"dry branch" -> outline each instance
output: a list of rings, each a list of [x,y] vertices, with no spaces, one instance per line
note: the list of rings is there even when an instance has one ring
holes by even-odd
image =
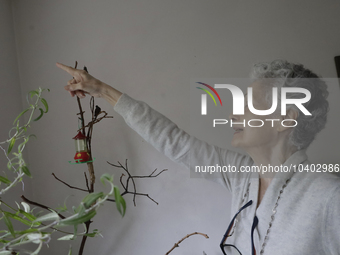
[[[51,208],[36,202],[32,201],[28,199],[23,195],[20,197],[24,200],[23,201],[29,204],[37,206],[50,211],[52,210],[55,211]],[[61,219],[65,219],[65,217],[59,213],[58,214]]]
[[[81,188],[80,188],[72,186],[67,183],[63,181],[57,177],[56,176],[53,172],[52,174],[54,177],[56,179],[60,182],[69,187],[70,188],[79,190],[87,192],[89,191]]]
[[[208,235],[198,232],[194,232],[194,233],[189,234],[184,237],[176,243],[174,245],[165,255],[171,254],[169,253],[171,252],[177,247],[179,247],[179,244],[183,241],[191,236],[196,235],[201,235],[208,239],[209,238]]]
[[[134,178],[151,178],[159,176],[162,172],[167,171],[167,169],[164,169],[157,174],[155,176],[154,173],[155,173],[157,169],[154,170],[150,175],[142,176],[132,176],[129,171],[127,164],[127,160],[126,158],[125,165],[124,167],[118,160],[118,165],[113,164],[109,162],[106,162],[110,165],[118,168],[122,168],[127,174],[128,176],[124,185],[123,181],[123,177],[126,175],[123,173],[120,178],[120,182],[124,190],[125,191],[121,193],[121,196],[123,196],[127,194],[132,194],[133,196],[133,201],[135,207],[136,205],[135,198],[137,195],[149,197],[148,198],[158,205],[158,203],[147,194],[143,193],[139,193],[137,192]],[[133,191],[130,191],[129,189],[129,185],[131,179],[133,186]],[[113,202],[116,200],[111,199],[109,199],[107,200]]]

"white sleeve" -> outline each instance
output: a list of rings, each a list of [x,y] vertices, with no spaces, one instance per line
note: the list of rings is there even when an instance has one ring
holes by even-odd
[[[330,192],[332,194],[328,198],[327,203],[325,207],[325,211],[323,219],[324,219],[324,228],[321,229],[321,233],[323,240],[324,250],[327,252],[324,254],[335,255],[340,254],[340,218],[339,214],[340,210],[340,185]]]
[[[198,139],[181,129],[174,123],[166,117],[150,107],[149,105],[141,101],[137,101],[126,94],[122,94],[113,109],[122,116],[128,125],[149,143],[172,160],[183,165],[191,170],[191,176],[196,177],[195,166],[229,166],[227,165],[235,166],[238,170],[241,165],[252,165],[253,161],[250,157],[225,149],[212,145]],[[232,174],[220,171],[220,173],[199,173],[200,177],[211,179],[224,185],[231,191],[234,185],[233,182],[239,178],[240,173],[234,173]]]

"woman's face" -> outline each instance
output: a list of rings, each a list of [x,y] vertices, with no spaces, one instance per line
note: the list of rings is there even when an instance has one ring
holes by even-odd
[[[232,141],[232,146],[241,148],[247,151],[254,149],[270,148],[274,147],[277,141],[278,135],[278,130],[277,132],[278,125],[281,125],[281,121],[266,121],[266,119],[278,119],[278,116],[272,117],[274,116],[268,115],[264,116],[256,115],[249,111],[247,103],[247,95],[245,95],[245,106],[244,115],[230,115],[230,119],[234,122],[242,122],[239,124],[234,124],[233,129],[235,130]],[[260,110],[267,110],[272,106],[268,104],[265,98],[266,94],[266,89],[264,85],[257,81],[253,83],[249,86],[253,88],[253,105],[255,109]],[[248,125],[248,121],[253,119],[258,119],[263,121],[264,125],[260,127],[252,127]],[[260,121],[252,121],[250,124],[254,126],[258,126],[262,125]],[[245,126],[243,123],[245,119]]]

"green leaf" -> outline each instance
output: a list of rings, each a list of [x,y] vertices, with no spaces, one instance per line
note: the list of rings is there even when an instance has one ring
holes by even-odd
[[[74,240],[76,238],[78,231],[78,225],[74,225]],[[84,223],[84,225],[85,225],[85,224]],[[86,226],[85,227],[86,229]]]
[[[115,186],[114,189],[114,193],[115,201],[117,209],[122,216],[123,217],[124,217],[126,209],[126,203],[124,199],[121,195],[119,190],[118,187]]]
[[[0,176],[0,182],[7,184],[11,184],[11,181],[6,178],[2,176]]]
[[[70,235],[66,235],[57,239],[58,240],[65,240],[63,241],[68,240],[73,240],[75,236],[72,234],[68,234]]]
[[[72,246],[70,246],[70,249],[68,255],[72,255]]]
[[[32,177],[30,172],[28,168],[26,166],[22,166],[22,170],[27,176]]]
[[[74,213],[78,213],[78,212],[80,209],[80,207],[76,208],[75,206],[72,206],[72,209]]]
[[[0,255],[9,255],[13,253],[10,251],[0,251]]]
[[[12,160],[8,161],[7,166],[7,167],[10,171],[12,167],[13,166],[11,161]]]
[[[66,212],[68,210],[66,206],[66,205],[58,207],[55,209],[59,212]]]
[[[59,215],[55,212],[51,212],[51,213],[41,216],[35,219],[34,222],[52,221],[55,221],[60,219]]]
[[[91,211],[84,215],[83,216],[71,219],[67,219],[60,221],[60,225],[78,225],[87,221],[91,219],[96,215],[96,211],[95,210],[91,210]]]
[[[95,237],[97,233],[89,233],[87,234],[84,235],[90,237]]]
[[[16,118],[13,123],[13,126],[15,122],[24,114],[29,110],[29,108],[25,110],[20,113]]]
[[[39,244],[44,235],[40,233],[30,233],[32,234],[28,234],[27,237],[29,240],[36,244]]]
[[[0,243],[4,243],[5,244],[9,242],[8,240],[0,239]],[[5,254],[7,253],[2,253]],[[0,254],[1,255],[1,252]]]
[[[19,216],[15,214],[13,214],[9,212],[4,212],[4,214],[8,217],[10,217],[14,219],[15,220],[22,222],[22,223],[27,225],[30,226],[33,224],[31,222],[26,220]]]
[[[9,170],[13,169],[11,168],[14,167],[18,165],[20,165],[20,160],[22,159],[18,158],[20,159],[16,158],[12,158],[9,162],[8,160],[7,166]],[[17,160],[15,163],[14,160]]]
[[[31,233],[39,231],[38,229],[34,229],[30,228],[31,229],[27,229],[23,231],[15,231],[15,234],[19,235],[28,234],[26,233]]]
[[[23,149],[25,145],[28,141],[28,138],[25,138],[24,141],[25,142],[21,142],[23,143],[19,144],[18,148],[18,152],[21,153],[22,153]]]
[[[39,108],[40,112],[40,115],[35,119],[33,120],[36,121],[37,121],[43,116],[44,112],[42,108]]]
[[[84,215],[85,211],[85,205],[84,207],[83,203],[77,208],[77,212],[79,217],[83,215]]]
[[[113,176],[106,173],[104,174],[100,177],[100,179],[104,186],[106,184],[105,181],[106,180],[112,183],[113,181]]]
[[[85,236],[92,237],[94,237],[98,235],[103,237],[98,230],[99,229],[94,229],[92,233],[85,234]]]
[[[49,109],[47,101],[43,98],[40,99],[41,101],[45,107],[45,113],[47,113]]]
[[[18,119],[16,129],[18,133],[20,130],[19,122],[20,122]]]
[[[97,201],[98,198],[102,198],[104,197],[104,193],[103,192],[99,192],[97,193],[91,193],[86,196],[83,200],[82,202],[84,203],[84,207],[87,209],[88,208]]]
[[[25,203],[26,202],[21,202],[22,206],[23,206],[26,213],[29,213],[30,212],[30,208],[29,204]]]
[[[36,219],[36,217],[31,214],[24,211],[20,209],[19,208],[19,212],[24,215],[27,219],[31,221],[35,221]]]
[[[15,143],[16,139],[15,135],[11,140],[9,144],[8,150],[7,153],[8,155],[10,153]]]
[[[15,236],[14,229],[12,224],[10,220],[4,212],[3,216],[4,214],[4,220],[6,225],[8,229],[14,238]]]
[[[29,94],[31,97],[31,99],[34,95],[39,96],[39,93],[37,91],[33,90],[34,91],[30,91]]]

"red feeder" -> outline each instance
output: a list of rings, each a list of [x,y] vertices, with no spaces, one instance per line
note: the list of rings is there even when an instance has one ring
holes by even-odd
[[[84,135],[79,131],[78,134],[72,139],[75,139],[76,153],[74,158],[77,163],[83,163],[89,161],[90,157],[89,153],[87,152],[87,148],[86,143],[87,137]]]

